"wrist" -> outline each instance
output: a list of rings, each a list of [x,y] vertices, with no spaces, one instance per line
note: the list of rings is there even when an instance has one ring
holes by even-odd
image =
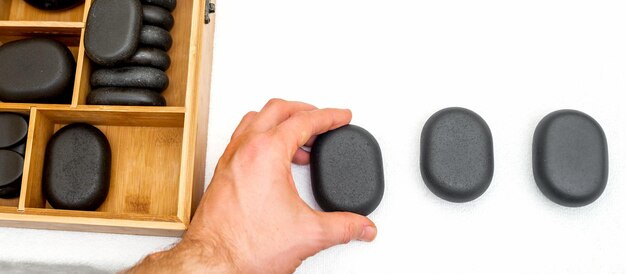
[[[172,256],[183,260],[183,269],[185,273],[235,273],[239,272],[230,248],[219,239],[214,237],[196,238],[195,235],[186,235],[180,243],[170,251]]]
[[[191,235],[187,235],[173,248],[169,250],[151,254],[142,260],[139,264],[123,273],[235,273],[239,272],[229,251],[215,239],[196,239]]]

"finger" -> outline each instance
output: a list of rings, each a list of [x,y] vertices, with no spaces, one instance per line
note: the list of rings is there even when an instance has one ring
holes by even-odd
[[[262,109],[259,113],[254,123],[254,130],[262,132],[266,131],[277,126],[281,123],[286,120],[292,115],[300,111],[308,111],[312,110],[317,109],[316,107],[306,103],[300,102],[287,101],[280,99],[271,99]]]
[[[314,136],[310,138],[304,145],[304,146],[308,147],[312,147],[314,143],[317,136]]]
[[[252,111],[251,111],[244,115],[244,116],[237,127],[233,133],[231,137],[231,140],[237,137],[247,129],[254,119],[258,114],[258,112]]]
[[[293,158],[293,163],[299,165],[308,165],[310,161],[310,156],[309,152],[305,151],[305,150],[301,148],[297,150]]]
[[[366,217],[357,214],[345,212],[319,212],[324,231],[323,234],[325,248],[331,247],[337,245],[349,243],[351,241],[355,240],[371,242],[376,238],[377,233],[377,229],[374,223]]]
[[[295,114],[280,125],[277,129],[277,133],[281,139],[285,140],[289,150],[288,152],[290,156],[293,156],[299,148],[307,143],[312,137],[340,127],[346,125],[350,122],[352,115],[350,110],[334,109],[317,109],[319,110],[307,111],[302,111]]]

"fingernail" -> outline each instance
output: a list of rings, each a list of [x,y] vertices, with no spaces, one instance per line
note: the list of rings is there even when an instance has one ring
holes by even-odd
[[[363,241],[370,242],[374,240],[377,234],[377,228],[373,226],[365,226],[363,230],[361,235],[358,240],[361,241]]]

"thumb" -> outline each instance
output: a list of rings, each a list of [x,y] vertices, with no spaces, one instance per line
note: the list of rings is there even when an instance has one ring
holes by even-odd
[[[321,221],[323,226],[326,245],[326,248],[341,244],[346,244],[353,240],[365,241],[370,242],[374,240],[377,234],[377,229],[374,223],[366,217],[357,214],[345,212],[320,212]]]

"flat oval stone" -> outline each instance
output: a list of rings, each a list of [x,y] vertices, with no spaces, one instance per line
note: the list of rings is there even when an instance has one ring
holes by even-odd
[[[144,25],[151,25],[155,26],[160,27],[168,31],[172,29],[174,25],[174,18],[169,11],[159,6],[151,5],[143,5],[143,21]]]
[[[147,67],[120,67],[122,68],[100,69],[92,73],[91,82],[92,87],[118,87],[141,88],[150,89],[158,91],[163,91],[169,86],[169,79],[165,73],[158,69]]]
[[[152,47],[164,50],[164,51],[168,51],[172,46],[173,41],[171,36],[169,32],[163,28],[147,25],[142,28],[140,36],[140,44],[147,47]]]
[[[0,101],[6,102],[29,103],[70,103],[71,99],[76,67],[76,62],[70,50],[63,44],[55,40],[44,38],[28,38],[23,40],[13,41],[0,46]]]
[[[533,143],[533,168],[535,181],[544,195],[557,204],[570,207],[578,207],[588,205],[601,196],[607,184],[608,176],[608,147],[606,137],[602,128],[593,118],[586,114],[575,110],[560,110],[547,115],[539,124],[535,131]]]
[[[15,152],[23,156],[25,155],[26,147],[26,140],[25,140],[20,143],[7,149]]]
[[[445,200],[458,203],[471,201],[479,197],[489,188],[494,172],[494,158],[492,134],[486,122],[477,114],[467,109],[461,108],[448,108],[440,111],[431,116],[424,126],[421,136],[421,147],[420,164],[422,177],[429,189],[436,195]]]
[[[0,198],[13,198],[19,196],[21,188],[21,184],[23,169],[24,161],[24,157],[15,152],[8,150],[0,150]]]
[[[89,58],[97,64],[104,66],[111,66],[132,56],[138,48],[140,35],[142,24],[142,7],[139,0],[94,0],[88,14],[85,32],[85,51]]]
[[[104,88],[94,89],[89,94],[87,98],[87,104],[92,105],[116,105],[139,106],[166,106],[166,101],[162,94],[151,90],[146,89],[126,88],[106,87]]]
[[[321,208],[326,211],[347,211],[363,215],[367,215],[374,211],[382,200],[384,189],[384,174],[382,157],[380,148],[375,138],[366,130],[358,126],[348,125],[318,136],[311,150],[311,178],[314,197]]]
[[[171,60],[169,56],[165,51],[155,48],[140,48],[132,57],[127,60],[123,61],[121,65],[126,66],[147,66],[156,68],[165,71],[169,68],[171,64]]]
[[[142,3],[146,4],[155,5],[162,7],[170,11],[172,11],[176,8],[177,2],[176,0],[142,0]]]
[[[1,112],[0,115],[0,148],[6,148],[14,146],[24,141],[26,137],[28,130],[28,123],[25,118],[18,114],[5,112]]]
[[[105,135],[97,128],[88,124],[78,123],[65,126],[52,136],[47,145],[46,150],[42,183],[42,190],[48,202],[56,209],[81,210],[94,211],[105,201],[109,189],[111,168],[111,148]]]
[[[84,0],[25,0],[27,3],[39,9],[48,10],[59,10],[71,8],[79,5],[80,4],[84,3]]]

